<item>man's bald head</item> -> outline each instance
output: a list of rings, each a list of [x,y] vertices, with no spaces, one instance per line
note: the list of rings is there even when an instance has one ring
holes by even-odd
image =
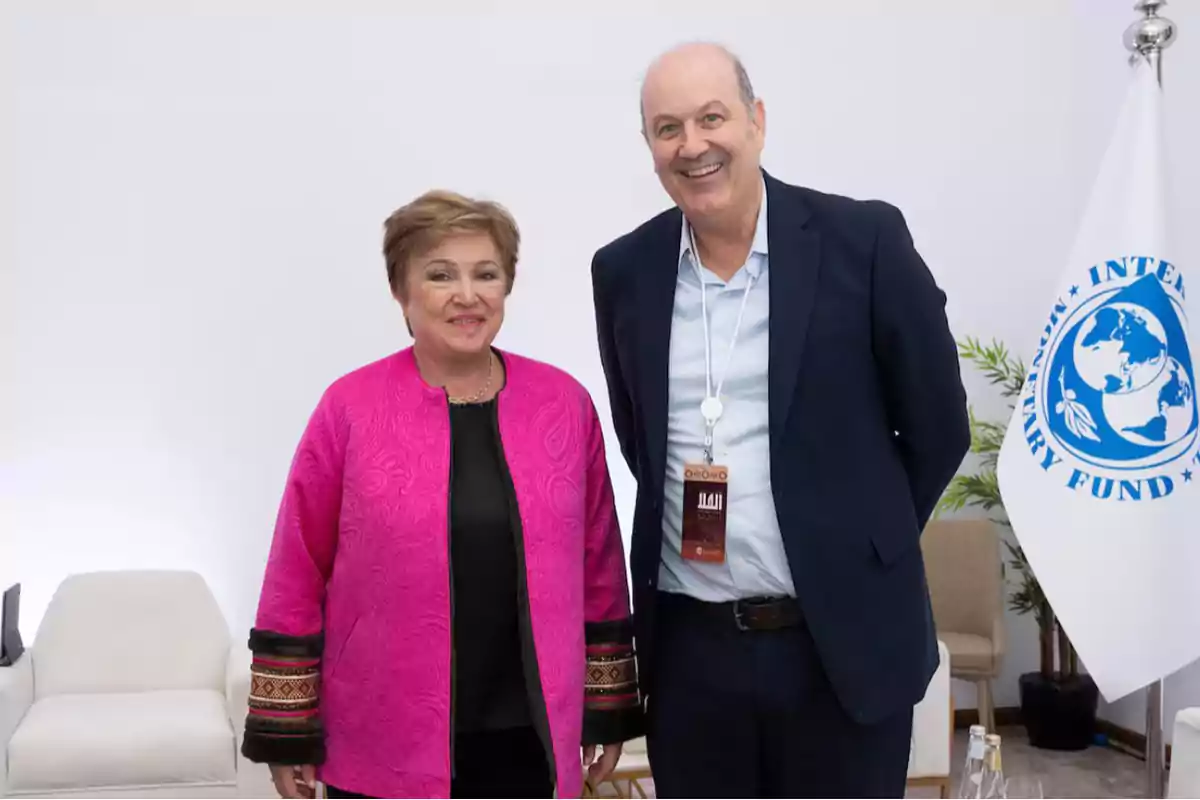
[[[695,226],[753,226],[761,194],[760,158],[765,138],[765,107],[756,97],[745,69],[737,57],[720,45],[704,42],[681,45],[659,56],[646,72],[641,91],[642,131],[652,155],[655,171],[667,192]]]
[[[752,112],[756,97],[747,71],[741,60],[727,48],[719,44],[710,42],[693,42],[680,45],[662,54],[652,62],[643,79],[640,96],[640,108],[643,131],[645,133],[647,92],[657,90],[662,83],[671,81],[679,76],[685,76],[698,70],[706,72],[727,69],[736,87],[739,98],[748,111]]]

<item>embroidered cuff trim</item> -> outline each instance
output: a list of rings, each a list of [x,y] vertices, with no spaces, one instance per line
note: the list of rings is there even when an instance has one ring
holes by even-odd
[[[291,637],[256,630],[251,632],[250,645],[254,649],[248,710],[242,752],[248,759],[258,762],[296,764],[316,764],[324,760],[323,732],[319,714],[320,663],[321,636]]]

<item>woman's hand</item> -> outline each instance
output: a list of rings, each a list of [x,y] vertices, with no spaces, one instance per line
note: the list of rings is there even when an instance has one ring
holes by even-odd
[[[594,788],[608,779],[615,769],[617,765],[622,752],[622,743],[603,745],[601,754],[599,759],[596,758],[596,745],[590,745],[584,746],[582,752],[582,763],[587,772],[587,780]]]
[[[270,771],[276,789],[282,798],[316,798],[316,790],[315,765],[302,765],[270,764]]]

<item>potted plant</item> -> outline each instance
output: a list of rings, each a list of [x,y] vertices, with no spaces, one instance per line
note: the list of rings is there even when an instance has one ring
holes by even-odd
[[[1057,619],[1021,547],[1005,539],[1013,588],[1009,598],[1009,608],[1019,614],[1033,614],[1039,627],[1040,670],[1020,675],[1019,684],[1022,720],[1033,746],[1056,750],[1082,750],[1094,741],[1099,691],[1092,678],[1081,671],[1078,656],[1064,628]],[[989,513],[996,524],[1012,529],[1006,515],[996,473],[997,458],[1007,429],[1008,418],[998,422],[978,419],[970,407],[971,451],[980,458],[975,473],[961,473],[952,480],[939,502],[938,513],[959,510],[971,505]],[[1008,399],[1010,412],[1022,390],[1027,372],[1021,360],[1011,356],[1004,345],[994,340],[989,346],[969,336],[958,343],[960,357],[980,371]]]

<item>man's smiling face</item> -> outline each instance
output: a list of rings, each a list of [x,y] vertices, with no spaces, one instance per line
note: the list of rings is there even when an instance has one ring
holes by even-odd
[[[744,98],[732,57],[715,45],[690,45],[665,54],[647,73],[642,92],[644,132],[654,160],[654,168],[665,190],[691,221],[722,217],[756,198],[761,177],[760,161],[765,135],[765,114],[761,101]]]

